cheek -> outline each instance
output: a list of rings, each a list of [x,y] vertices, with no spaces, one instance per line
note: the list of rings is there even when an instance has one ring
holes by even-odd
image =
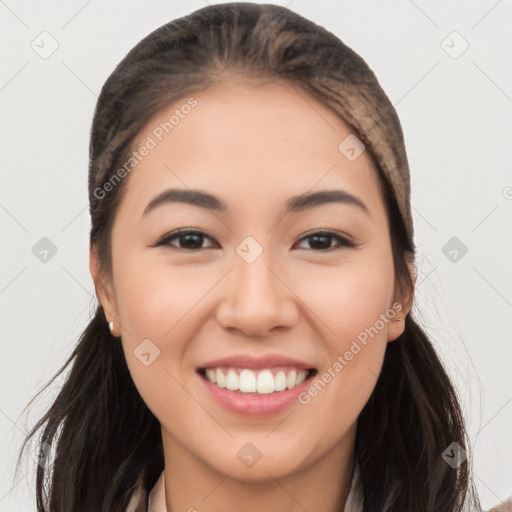
[[[157,417],[164,417],[181,407],[186,407],[190,400],[179,383],[184,383],[187,376],[183,370],[190,369],[187,348],[198,329],[198,322],[202,321],[201,310],[206,301],[200,301],[219,279],[211,273],[199,276],[197,268],[183,266],[173,269],[158,261],[144,261],[140,258],[134,258],[131,262],[127,259],[116,268],[116,297],[119,319],[124,328],[122,339],[124,353],[133,380],[139,392],[148,406]]]
[[[316,285],[309,290],[308,305],[321,320],[321,330],[327,357],[325,365],[316,377],[320,381],[315,389],[311,389],[312,395],[321,394],[322,398],[316,401],[317,412],[321,414],[323,410],[343,410],[342,416],[350,422],[355,419],[373,391],[383,360],[387,344],[387,326],[393,321],[394,311],[389,309],[392,298],[394,279],[393,264],[391,252],[370,253],[351,260],[340,266],[335,272],[331,269],[319,269],[316,275],[310,273],[309,282]]]
[[[353,339],[364,338],[364,333],[378,322],[377,326],[379,333],[372,338],[386,340],[387,324],[379,320],[390,308],[393,293],[394,281],[393,263],[390,255],[382,254],[378,258],[368,253],[368,257],[356,258],[339,265],[338,269],[317,267],[309,269],[307,281],[297,281],[297,292],[313,313],[323,324],[322,331],[325,335],[331,354],[347,350]]]
[[[300,398],[310,418],[331,424],[336,416],[336,425],[324,440],[327,444],[343,434],[355,421],[372,393],[378,378],[387,345],[387,325],[393,320],[394,310],[388,311],[392,299],[394,278],[392,255],[384,251],[378,254],[369,254],[346,262],[337,269],[318,269],[309,273],[308,282],[313,284],[308,293],[304,287],[302,291],[308,305],[321,322],[315,321],[321,331],[327,358],[312,384]],[[390,318],[384,316],[387,311]]]
[[[158,343],[171,339],[178,340],[187,336],[183,330],[188,322],[187,314],[196,308],[200,308],[200,300],[215,283],[215,276],[206,273],[202,276],[198,276],[198,270],[193,268],[184,266],[173,268],[157,260],[146,261],[141,258],[131,264],[119,268],[119,278],[116,284],[118,313],[128,332],[127,339],[132,343],[140,343],[140,339],[147,338],[153,339]],[[179,337],[174,333],[178,330],[181,332]]]

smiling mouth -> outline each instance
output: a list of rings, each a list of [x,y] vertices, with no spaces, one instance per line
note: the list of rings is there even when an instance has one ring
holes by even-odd
[[[225,367],[198,368],[198,372],[201,377],[218,387],[243,394],[252,395],[266,395],[280,392],[292,389],[300,385],[305,381],[313,377],[318,371],[313,368],[309,369],[295,368],[288,366],[257,369]]]

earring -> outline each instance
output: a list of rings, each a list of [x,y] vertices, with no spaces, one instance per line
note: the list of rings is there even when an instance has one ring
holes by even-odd
[[[119,333],[115,332],[114,321],[111,321],[108,323],[111,334],[115,337],[118,337],[119,335]]]

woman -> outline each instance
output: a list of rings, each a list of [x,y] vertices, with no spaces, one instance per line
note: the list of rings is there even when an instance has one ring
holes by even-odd
[[[97,311],[59,375],[72,362],[69,375],[53,405],[26,438],[43,428],[36,492],[38,511],[227,511],[441,511],[479,510],[478,500],[471,484],[466,432],[456,392],[430,341],[411,313],[416,275],[408,166],[401,125],[394,108],[364,60],[328,31],[283,7],[245,3],[212,5],[158,28],[130,51],[105,83],[95,110],[90,143],[89,194],[91,219],[90,268],[99,301]],[[51,445],[55,461],[45,456]]]

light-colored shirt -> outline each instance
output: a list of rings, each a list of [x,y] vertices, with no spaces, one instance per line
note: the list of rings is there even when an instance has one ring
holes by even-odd
[[[136,492],[132,496],[131,500],[126,512],[167,512],[165,494],[165,471],[163,470],[149,494],[147,509],[146,506],[146,493],[142,488],[138,488]],[[362,512],[362,507],[356,503],[356,487],[359,471],[356,463],[354,470],[351,486],[345,507],[343,512]]]

